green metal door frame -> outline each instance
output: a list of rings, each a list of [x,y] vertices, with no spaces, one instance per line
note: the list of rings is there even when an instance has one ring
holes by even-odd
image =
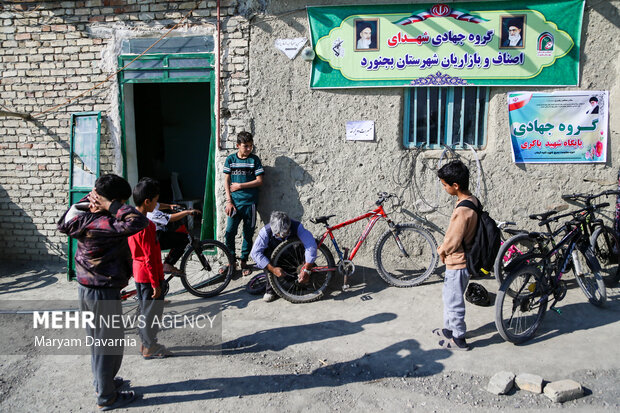
[[[216,122],[215,115],[215,77],[214,64],[215,56],[211,53],[176,53],[174,54],[157,54],[140,56],[137,60],[119,73],[118,78],[120,91],[119,97],[121,128],[121,149],[123,164],[123,176],[127,179],[126,136],[125,127],[124,90],[125,84],[146,83],[210,83],[210,112],[211,122],[208,161],[206,176],[206,183],[203,204],[203,219],[201,229],[201,239],[216,239],[215,176],[215,152],[216,148],[215,129]],[[120,55],[118,59],[119,67],[123,67],[138,55]]]
[[[95,149],[95,153],[90,154],[96,163],[95,168],[86,167],[94,174],[95,179],[99,178],[100,174],[100,146],[101,124],[101,112],[81,112],[71,114],[70,151],[69,178],[68,205],[70,206],[85,196],[92,190],[93,186],[74,186],[74,172],[74,157],[77,156],[85,164],[83,160],[85,153],[74,153],[75,150],[80,150],[75,143],[76,122],[79,118],[96,117],[97,122],[96,141],[94,145],[92,145]],[[71,281],[75,278],[75,265],[74,258],[77,247],[77,240],[70,237],[68,237],[67,279]]]

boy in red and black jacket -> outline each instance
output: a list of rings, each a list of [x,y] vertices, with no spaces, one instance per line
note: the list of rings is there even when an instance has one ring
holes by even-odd
[[[124,328],[113,327],[100,322],[102,318],[108,321],[123,316],[119,292],[127,285],[132,273],[132,261],[127,238],[145,228],[149,222],[147,218],[133,207],[125,203],[131,195],[131,187],[124,179],[116,175],[108,174],[97,179],[94,189],[85,197],[66,211],[57,223],[58,230],[76,239],[78,243],[75,260],[80,311],[94,313],[95,327],[86,325],[86,335],[106,343],[115,343],[103,347],[91,346],[91,361],[98,407],[102,410],[109,410],[121,407],[135,400],[137,395],[132,391],[118,391],[124,383],[121,378],[115,377],[120,368],[123,356],[124,344]]]
[[[144,359],[163,358],[173,355],[164,346],[158,343],[156,337],[163,313],[164,296],[167,289],[161,255],[161,249],[157,237],[155,224],[150,220],[147,228],[132,236],[128,240],[133,260],[133,272],[139,304],[139,312],[143,319],[138,329],[142,344],[141,351]],[[133,191],[133,198],[138,210],[145,216],[156,208],[160,192],[159,183],[154,179],[146,177],[140,180]],[[156,318],[160,322],[155,322]]]

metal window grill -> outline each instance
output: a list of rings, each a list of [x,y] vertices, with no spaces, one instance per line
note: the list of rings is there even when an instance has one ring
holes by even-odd
[[[405,102],[403,138],[405,147],[424,146],[431,149],[446,145],[456,148],[465,148],[466,143],[478,148],[485,146],[486,142],[486,128],[489,94],[489,87],[452,87],[450,88],[417,88],[405,89]]]

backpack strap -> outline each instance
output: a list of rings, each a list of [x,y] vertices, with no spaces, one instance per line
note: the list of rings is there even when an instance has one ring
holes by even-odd
[[[457,207],[466,207],[476,211],[477,214],[479,214],[482,209],[482,205],[479,203],[480,206],[476,206],[472,201],[466,199],[457,204]]]
[[[472,201],[466,199],[458,203],[456,207],[466,207],[475,211],[477,215],[478,219],[480,214],[482,210],[482,204],[478,200],[479,206],[479,207],[475,205]],[[467,253],[467,249],[465,245],[465,241],[463,238],[462,244],[463,250]],[[480,218],[476,224],[476,232],[480,222]]]

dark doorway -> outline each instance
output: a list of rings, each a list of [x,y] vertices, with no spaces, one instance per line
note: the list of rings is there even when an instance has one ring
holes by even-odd
[[[184,199],[204,200],[211,131],[210,94],[210,83],[139,83],[134,85],[134,101],[136,144],[138,169],[139,178],[147,176],[157,179],[161,185],[161,201],[168,203],[173,202],[172,183],[172,174],[177,172],[179,185]]]

